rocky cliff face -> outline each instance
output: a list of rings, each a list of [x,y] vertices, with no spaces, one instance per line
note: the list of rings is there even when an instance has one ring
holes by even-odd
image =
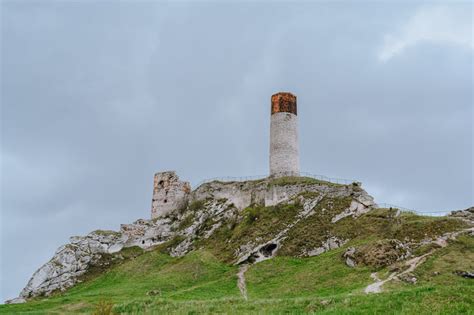
[[[357,184],[341,185],[324,182],[309,178],[295,177],[242,182],[212,182],[204,184],[191,192],[188,205],[169,212],[164,216],[151,220],[138,220],[134,223],[121,225],[120,231],[95,231],[85,236],[71,237],[70,242],[57,250],[52,259],[35,272],[15,303],[39,296],[47,296],[55,292],[66,290],[84,279],[98,265],[124,259],[124,250],[138,247],[144,250],[164,250],[173,256],[181,256],[195,249],[204,247],[210,249],[219,258],[229,263],[245,265],[271,258],[276,255],[286,255],[302,257],[318,255],[334,248],[340,247],[350,240],[368,233],[385,235],[387,220],[398,222],[399,211],[385,210],[384,214],[373,214],[376,207],[372,197]],[[386,243],[397,249],[406,247],[400,242],[408,239],[428,237],[426,233],[422,237],[415,233],[401,234],[395,228],[389,238],[398,239]],[[444,230],[458,228],[468,214],[463,213],[456,214],[463,219],[453,219],[457,223],[450,225],[442,225]],[[346,258],[355,262],[359,252],[354,249],[354,253],[348,253]]]
[[[123,246],[122,234],[110,231],[95,231],[84,237],[70,237],[70,243],[58,248],[52,259],[35,272],[25,288],[21,292],[20,297],[27,298],[42,295],[48,295],[57,290],[63,290],[74,285],[79,277],[85,273],[90,265],[96,262],[106,253],[114,253],[120,251]]]

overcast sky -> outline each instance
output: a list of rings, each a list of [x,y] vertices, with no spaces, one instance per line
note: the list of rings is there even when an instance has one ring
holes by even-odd
[[[95,229],[119,229],[119,224],[150,216],[153,174],[157,171],[174,170],[194,185],[209,177],[268,174],[270,95],[279,91],[291,91],[298,96],[301,171],[358,180],[377,200],[427,212],[467,208],[473,204],[473,6],[469,3],[356,3],[275,4],[271,2],[249,3],[182,3],[85,1],[1,1],[1,8],[1,132],[1,301],[16,296],[37,268],[51,258],[56,248],[67,242],[70,235],[83,235]]]

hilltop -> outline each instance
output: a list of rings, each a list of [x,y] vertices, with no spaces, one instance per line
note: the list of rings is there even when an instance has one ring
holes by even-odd
[[[468,312],[473,306],[474,287],[472,281],[474,266],[474,208],[453,212],[449,215],[440,217],[423,216],[393,208],[379,208],[372,197],[357,183],[342,185],[306,177],[283,177],[241,182],[208,182],[192,191],[186,203],[160,217],[122,225],[119,231],[95,231],[85,236],[71,237],[70,243],[60,247],[51,259],[36,272],[14,303],[27,302],[0,306],[1,313],[42,312],[90,313],[95,310],[111,308],[117,313],[137,313],[148,312],[171,313],[291,312],[352,313],[382,312],[459,314]]]

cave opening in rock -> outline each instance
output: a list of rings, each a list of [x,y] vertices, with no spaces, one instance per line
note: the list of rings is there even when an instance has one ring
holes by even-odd
[[[266,257],[268,257],[272,256],[273,252],[277,247],[277,244],[271,243],[264,246],[259,250],[261,254],[262,254]]]

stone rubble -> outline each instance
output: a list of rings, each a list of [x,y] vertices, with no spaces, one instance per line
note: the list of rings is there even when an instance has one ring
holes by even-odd
[[[307,256],[311,257],[314,256],[320,255],[330,250],[338,248],[342,246],[348,242],[350,240],[342,240],[334,236],[329,238],[324,242],[322,244],[320,247],[313,249],[307,252]]]
[[[357,264],[355,258],[356,248],[354,247],[350,247],[344,252],[343,257],[345,260],[346,265],[352,268],[354,268]]]
[[[468,272],[470,271],[464,271],[456,270],[458,271],[454,271],[454,275],[455,274],[464,278],[469,279],[474,279],[474,271]]]
[[[470,208],[463,210],[452,211],[448,216],[460,218],[466,221],[470,222],[474,222],[474,207],[470,207]]]
[[[373,197],[366,194],[362,194],[352,201],[350,207],[343,212],[340,213],[333,217],[331,221],[333,224],[344,218],[351,216],[354,218],[356,218],[365,213],[371,210],[374,205],[375,205]]]

